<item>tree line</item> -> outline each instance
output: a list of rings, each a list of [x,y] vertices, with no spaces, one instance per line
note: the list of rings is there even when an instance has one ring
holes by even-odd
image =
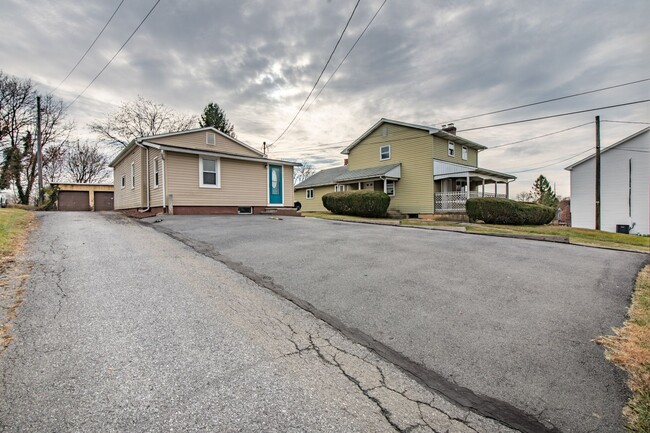
[[[216,103],[209,102],[199,117],[180,113],[164,105],[139,96],[135,100],[123,103],[115,110],[107,114],[105,118],[91,122],[88,127],[96,136],[96,141],[82,140],[75,135],[76,125],[67,115],[64,102],[50,94],[41,98],[41,140],[43,173],[44,183],[68,182],[81,183],[94,183],[104,181],[111,175],[108,166],[110,155],[125,147],[135,138],[185,130],[194,128],[211,126],[235,138],[234,125],[227,119],[225,111]],[[36,124],[38,87],[30,80],[9,75],[0,70],[0,190],[11,189],[15,194],[17,202],[29,205],[34,199],[38,176]]]

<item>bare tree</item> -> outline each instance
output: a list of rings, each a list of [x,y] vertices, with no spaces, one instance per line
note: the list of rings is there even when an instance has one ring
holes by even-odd
[[[78,183],[90,183],[102,181],[108,176],[108,156],[102,152],[97,145],[93,145],[77,141],[67,149],[66,156],[66,167],[72,181]]]
[[[315,169],[312,164],[307,162],[303,162],[301,166],[294,167],[294,186],[301,182],[305,180],[311,176],[315,173]]]
[[[19,203],[29,204],[32,193],[34,189],[37,173],[36,101],[37,91],[31,80],[18,78],[7,75],[0,71],[0,149],[2,156],[0,168],[0,188],[14,187]],[[41,142],[44,158],[42,164],[46,171],[60,153],[48,150],[54,147],[63,146],[67,141],[74,126],[72,122],[66,122],[64,109],[62,101],[55,99],[51,96],[42,97],[41,110]]]
[[[195,116],[189,116],[177,113],[163,104],[155,103],[139,95],[136,100],[124,103],[115,111],[109,114],[107,118],[90,123],[89,128],[98,135],[99,139],[120,147],[126,147],[134,138],[190,129],[196,126],[197,120]]]

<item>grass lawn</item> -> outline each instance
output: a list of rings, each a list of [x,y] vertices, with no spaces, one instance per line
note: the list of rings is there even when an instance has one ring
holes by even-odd
[[[34,217],[33,213],[26,210],[11,208],[0,209],[0,265],[14,254],[21,246],[23,240]]]
[[[622,328],[614,330],[616,335],[597,338],[597,343],[604,345],[606,349],[606,357],[613,363],[628,372],[628,384],[633,394],[624,411],[628,424],[628,428],[633,432],[650,432],[650,265],[647,265],[638,275],[631,305],[628,311],[628,319]]]
[[[521,226],[476,224],[445,221],[435,221],[408,219],[399,220],[388,218],[366,218],[351,216],[337,215],[326,212],[307,212],[302,214],[307,217],[347,221],[380,223],[397,225],[426,226],[437,226],[464,227],[467,232],[480,233],[525,234],[560,236],[567,237],[572,244],[606,247],[645,252],[650,251],[650,237],[613,233],[594,230],[551,225],[543,226]]]

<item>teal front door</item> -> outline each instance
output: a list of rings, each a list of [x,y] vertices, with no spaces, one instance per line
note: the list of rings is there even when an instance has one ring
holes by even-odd
[[[282,177],[282,166],[269,165],[269,204],[283,204],[282,190],[283,192]]]

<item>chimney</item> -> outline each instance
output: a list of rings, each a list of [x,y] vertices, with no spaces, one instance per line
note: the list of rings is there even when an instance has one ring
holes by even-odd
[[[455,127],[453,123],[450,123],[450,124],[442,126],[442,131],[446,132],[450,134],[456,135],[457,128]]]
[[[348,158],[345,158],[344,161],[344,166],[347,166],[348,164],[348,160],[349,162]]]

